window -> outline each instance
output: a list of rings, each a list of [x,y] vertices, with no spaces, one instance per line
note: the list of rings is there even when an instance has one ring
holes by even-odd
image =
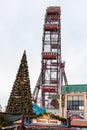
[[[82,96],[68,96],[67,99],[67,110],[84,110],[84,97]]]

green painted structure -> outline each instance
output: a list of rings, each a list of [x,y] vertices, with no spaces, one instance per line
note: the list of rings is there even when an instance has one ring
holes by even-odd
[[[75,85],[65,85],[63,89],[63,92],[64,94],[69,93],[78,93],[79,92],[80,93],[85,92],[86,94],[87,90],[87,84],[77,84]]]

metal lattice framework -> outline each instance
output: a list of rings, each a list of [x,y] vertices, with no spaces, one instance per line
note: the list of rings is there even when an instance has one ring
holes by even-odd
[[[42,51],[41,72],[36,85],[33,94],[33,98],[34,102],[38,102],[39,91],[41,90],[41,102],[43,107],[48,108],[53,108],[53,107],[50,103],[50,102],[49,98],[55,95],[62,93],[63,82],[65,82],[65,84],[68,84],[67,81],[66,75],[64,70],[65,64],[66,63],[62,62],[61,55],[61,25],[60,18],[61,12],[60,7],[48,7],[46,11],[45,20],[45,22],[43,26],[43,36],[42,47]]]

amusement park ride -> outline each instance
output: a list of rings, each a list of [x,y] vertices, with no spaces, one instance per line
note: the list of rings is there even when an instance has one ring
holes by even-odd
[[[61,21],[60,19],[61,11],[60,7],[56,6],[55,7],[51,6],[46,9],[46,13],[43,27],[43,31],[42,46],[42,54],[41,68],[41,72],[38,79],[35,87],[33,93],[33,101],[36,103],[38,103],[38,98],[41,97],[41,103],[42,107],[50,109],[51,109],[54,107],[51,105],[52,97],[50,101],[50,97],[54,96],[55,95],[62,94],[62,91],[64,84],[68,84],[67,79],[64,68],[65,68],[65,62],[62,62],[61,53]]]

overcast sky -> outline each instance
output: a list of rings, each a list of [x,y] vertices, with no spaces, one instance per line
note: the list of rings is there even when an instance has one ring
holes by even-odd
[[[66,62],[66,67],[65,69],[69,85],[70,84],[87,84],[87,0],[30,0],[0,0],[0,103],[4,109],[7,104],[7,102],[14,83],[19,66],[23,53],[24,50],[26,50],[27,57],[29,69],[29,73],[31,85],[32,92],[33,90],[37,81],[41,68],[41,61],[42,41],[43,31],[44,17],[46,12],[46,8],[49,6],[61,6],[61,32],[62,60]]]

